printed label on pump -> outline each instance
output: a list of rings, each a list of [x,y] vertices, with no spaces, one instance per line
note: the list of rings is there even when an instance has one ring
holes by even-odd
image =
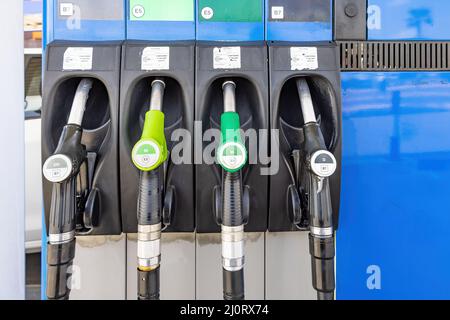
[[[70,47],[65,50],[63,61],[63,70],[92,70],[93,52],[93,47]]]
[[[72,16],[74,13],[74,7],[72,3],[60,3],[60,16]]]
[[[216,47],[213,51],[213,69],[241,69],[241,47]]]
[[[290,47],[291,63],[291,70],[315,70],[319,68],[318,61],[318,52],[316,47]]]
[[[271,11],[271,13],[272,19],[276,20],[280,20],[284,19],[284,7],[282,6],[272,6]]]
[[[143,51],[142,55],[141,66],[141,70],[169,70],[170,66],[170,47],[146,47]]]

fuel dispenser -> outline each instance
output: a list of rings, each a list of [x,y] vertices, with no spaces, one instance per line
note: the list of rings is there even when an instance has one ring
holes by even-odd
[[[48,14],[47,27],[48,43],[46,50],[44,73],[42,118],[42,140],[44,204],[48,240],[47,247],[47,265],[46,294],[49,299],[68,299],[70,292],[70,282],[72,263],[75,256],[75,236],[108,235],[119,235],[122,229],[120,215],[117,167],[118,157],[118,120],[121,44],[119,40],[124,38],[123,1],[73,1],[69,3],[55,0],[47,3]]]
[[[225,1],[197,0],[197,11],[196,84],[196,120],[201,122],[201,128],[197,131],[195,140],[196,166],[196,225],[198,234],[221,232],[223,279],[223,299],[236,300],[244,299],[244,224],[246,232],[265,232],[267,228],[267,211],[268,177],[261,174],[262,165],[255,157],[257,150],[267,150],[268,139],[250,142],[241,132],[260,134],[260,129],[268,129],[268,89],[267,48],[264,42],[264,0],[237,0]]]
[[[270,176],[270,191],[269,232],[297,231],[309,231],[309,249],[311,257],[312,281],[318,299],[329,300],[334,298],[335,284],[334,258],[335,254],[335,234],[338,222],[340,194],[341,132],[341,97],[338,48],[332,41],[332,0],[310,1],[290,1],[268,0],[267,5],[267,38],[269,42],[270,96],[271,129],[279,130],[279,140],[272,144],[272,153],[278,152],[280,157],[280,166],[278,172]]]
[[[343,151],[342,200],[340,224],[337,240],[337,295],[339,299],[438,299],[450,299],[450,288],[448,230],[450,226],[449,202],[438,200],[448,198],[450,171],[450,145],[448,137],[450,133],[450,112],[447,106],[450,100],[450,32],[447,12],[450,8],[449,1],[410,0],[399,3],[385,0],[353,1],[355,6],[362,5],[360,10],[350,10],[354,17],[345,16],[345,7],[336,8],[336,19],[341,14],[344,18],[341,31],[336,36],[340,47],[343,108]],[[353,34],[350,30],[364,30],[363,34]]]
[[[194,217],[194,174],[192,150],[193,144],[194,100],[195,8],[193,0],[162,1],[158,0],[128,0],[127,5],[127,41],[123,44],[119,141],[120,145],[120,161],[122,228],[125,233],[137,233],[137,280],[137,295],[139,300],[152,300],[160,298],[160,268],[164,268],[164,253],[161,253],[161,231],[191,233],[195,230]]]

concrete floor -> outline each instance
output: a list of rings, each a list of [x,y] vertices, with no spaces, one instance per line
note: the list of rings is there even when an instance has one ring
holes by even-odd
[[[41,294],[41,253],[32,253],[26,255],[26,300],[40,300]]]

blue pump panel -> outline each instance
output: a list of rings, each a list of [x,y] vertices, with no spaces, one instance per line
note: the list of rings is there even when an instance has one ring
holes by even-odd
[[[104,41],[125,40],[125,19],[124,0],[118,0],[47,0],[47,33],[48,41],[59,40],[88,41]]]
[[[332,0],[266,0],[266,40],[271,41],[302,41],[306,42],[313,41],[332,41],[332,11],[333,9]]]
[[[196,0],[197,8],[196,39],[206,41],[262,41],[265,39],[264,12],[264,0]]]
[[[343,105],[343,161],[340,227],[337,233],[337,299],[450,299],[450,252],[449,248],[450,212],[450,113],[450,73],[438,72],[401,72],[397,73],[342,73]]]
[[[132,40],[174,41],[181,40],[195,40],[195,0],[126,0],[127,6],[127,39]]]
[[[449,17],[450,7],[450,1],[446,0],[405,0],[401,1],[385,0],[368,0],[368,40],[446,40],[450,39]]]

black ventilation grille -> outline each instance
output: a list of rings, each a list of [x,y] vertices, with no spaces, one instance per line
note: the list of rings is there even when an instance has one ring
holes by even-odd
[[[450,42],[429,42],[405,41],[401,42],[385,41],[351,41],[347,42],[339,42],[341,59],[341,71],[428,71],[432,70],[445,71],[450,70]]]

